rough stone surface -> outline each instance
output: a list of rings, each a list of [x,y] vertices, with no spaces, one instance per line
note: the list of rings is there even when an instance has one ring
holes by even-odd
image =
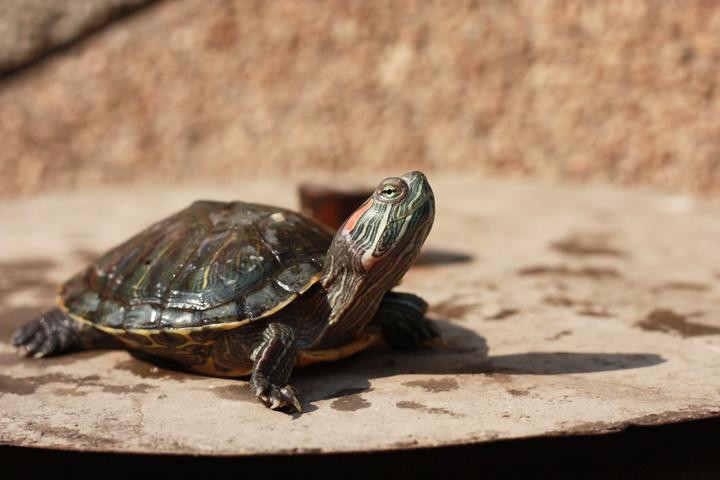
[[[40,57],[52,49],[75,39],[85,33],[105,24],[116,15],[152,0],[3,0],[0,10],[0,74],[17,68]]]
[[[306,2],[268,1],[179,0],[156,4],[40,64],[0,83],[0,196],[110,184],[165,183],[301,171],[311,167],[333,171],[374,171],[392,163],[400,168],[614,181],[647,184],[677,190],[720,193],[720,5],[705,0],[651,1],[516,0],[471,2],[343,1]]]
[[[419,264],[405,278],[400,288],[426,297],[448,345],[416,353],[398,353],[379,348],[337,363],[297,370],[292,383],[301,390],[306,413],[296,418],[268,410],[252,399],[245,381],[201,377],[146,362],[123,351],[89,351],[43,360],[20,359],[6,341],[15,327],[52,305],[55,285],[99,253],[153,221],[200,197],[244,199],[293,206],[294,185],[277,182],[242,182],[220,188],[122,190],[46,196],[0,203],[0,290],[0,443],[69,449],[206,454],[241,454],[375,450],[458,444],[535,436],[609,432],[631,424],[654,424],[720,415],[720,264],[718,254],[720,203],[683,196],[668,196],[608,187],[478,181],[457,177],[432,175],[438,209],[435,226]]]

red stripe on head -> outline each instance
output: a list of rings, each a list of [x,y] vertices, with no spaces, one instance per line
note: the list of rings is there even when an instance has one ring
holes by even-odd
[[[343,233],[347,234],[351,233],[354,228],[359,220],[366,211],[371,207],[373,203],[373,199],[369,198],[366,202],[353,213],[346,221],[343,227]]]

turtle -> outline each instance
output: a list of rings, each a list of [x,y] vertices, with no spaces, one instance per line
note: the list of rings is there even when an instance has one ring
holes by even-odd
[[[313,219],[284,208],[244,202],[196,201],[185,209],[154,224],[108,252],[61,285],[55,307],[16,330],[11,341],[27,356],[42,357],[79,349],[102,348],[113,345],[175,361],[192,372],[219,377],[249,377],[250,389],[265,406],[290,413],[303,411],[298,392],[289,384],[292,368],[349,357],[382,338],[392,348],[415,348],[433,343],[441,334],[436,324],[425,316],[429,305],[416,294],[392,291],[415,261],[434,221],[434,194],[424,173],[416,171],[384,179],[370,197],[334,232]]]

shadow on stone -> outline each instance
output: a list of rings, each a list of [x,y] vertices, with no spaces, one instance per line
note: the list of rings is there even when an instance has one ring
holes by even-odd
[[[442,331],[446,344],[418,350],[392,350],[384,346],[378,346],[338,362],[313,365],[293,372],[293,384],[302,392],[304,408],[313,402],[332,399],[331,408],[344,411],[371,407],[369,401],[363,397],[363,393],[370,390],[372,379],[405,374],[454,374],[463,373],[488,357],[488,348],[485,338],[468,329],[444,320],[435,320]],[[310,405],[306,411],[315,410],[314,406]]]
[[[312,402],[331,400],[329,407],[335,410],[348,412],[371,407],[371,403],[363,394],[371,390],[371,379],[407,374],[437,375],[441,378],[425,380],[428,388],[439,386],[443,375],[472,374],[482,374],[499,380],[510,381],[513,375],[546,375],[587,373],[648,367],[665,362],[664,358],[657,354],[647,353],[555,352],[531,352],[502,355],[490,355],[486,339],[471,330],[445,320],[435,320],[442,331],[445,344],[418,350],[392,350],[383,346],[378,346],[338,362],[314,365],[294,371],[291,382],[300,391],[305,413],[310,413],[318,409]],[[157,357],[141,352],[131,351],[132,358],[118,364],[117,368],[129,371],[142,378],[170,379],[181,382],[202,378],[197,374],[191,373],[174,361]],[[242,382],[248,380],[244,376],[232,392],[246,402],[252,399]],[[92,353],[69,354],[81,360]],[[243,396],[237,393],[243,389]]]
[[[661,355],[647,353],[607,353],[585,352],[563,352],[532,352],[516,354],[492,356],[488,357],[487,362],[495,372],[517,375],[544,375],[588,373],[649,367],[660,364],[666,361]]]
[[[361,395],[370,389],[372,379],[408,374],[439,375],[437,379],[430,379],[426,382],[443,382],[443,375],[472,374],[482,374],[496,379],[510,382],[513,375],[539,375],[578,374],[649,367],[667,361],[660,355],[649,353],[553,352],[532,352],[504,355],[488,355],[489,351],[485,338],[462,326],[437,319],[447,345],[412,351],[395,351],[382,347],[377,347],[337,363],[319,364],[293,372],[293,382],[303,393],[304,405],[312,402],[349,397],[353,398],[341,403],[366,409],[372,405]]]
[[[473,256],[463,252],[439,249],[428,249],[422,251],[417,260],[414,266],[431,266],[447,264],[465,263],[472,260]]]
[[[172,379],[181,382],[194,378],[202,378],[201,374],[191,372],[182,365],[174,360],[152,355],[142,351],[136,350],[127,350],[133,358],[122,362],[117,365],[118,368],[128,371],[141,378],[163,378]]]

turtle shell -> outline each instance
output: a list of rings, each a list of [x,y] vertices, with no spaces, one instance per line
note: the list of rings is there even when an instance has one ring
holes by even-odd
[[[197,201],[186,209],[153,225],[112,250],[62,286],[59,305],[74,318],[91,323],[104,330],[159,329],[231,328],[275,313],[319,280],[333,233],[314,221],[294,212],[276,207],[240,202]]]

